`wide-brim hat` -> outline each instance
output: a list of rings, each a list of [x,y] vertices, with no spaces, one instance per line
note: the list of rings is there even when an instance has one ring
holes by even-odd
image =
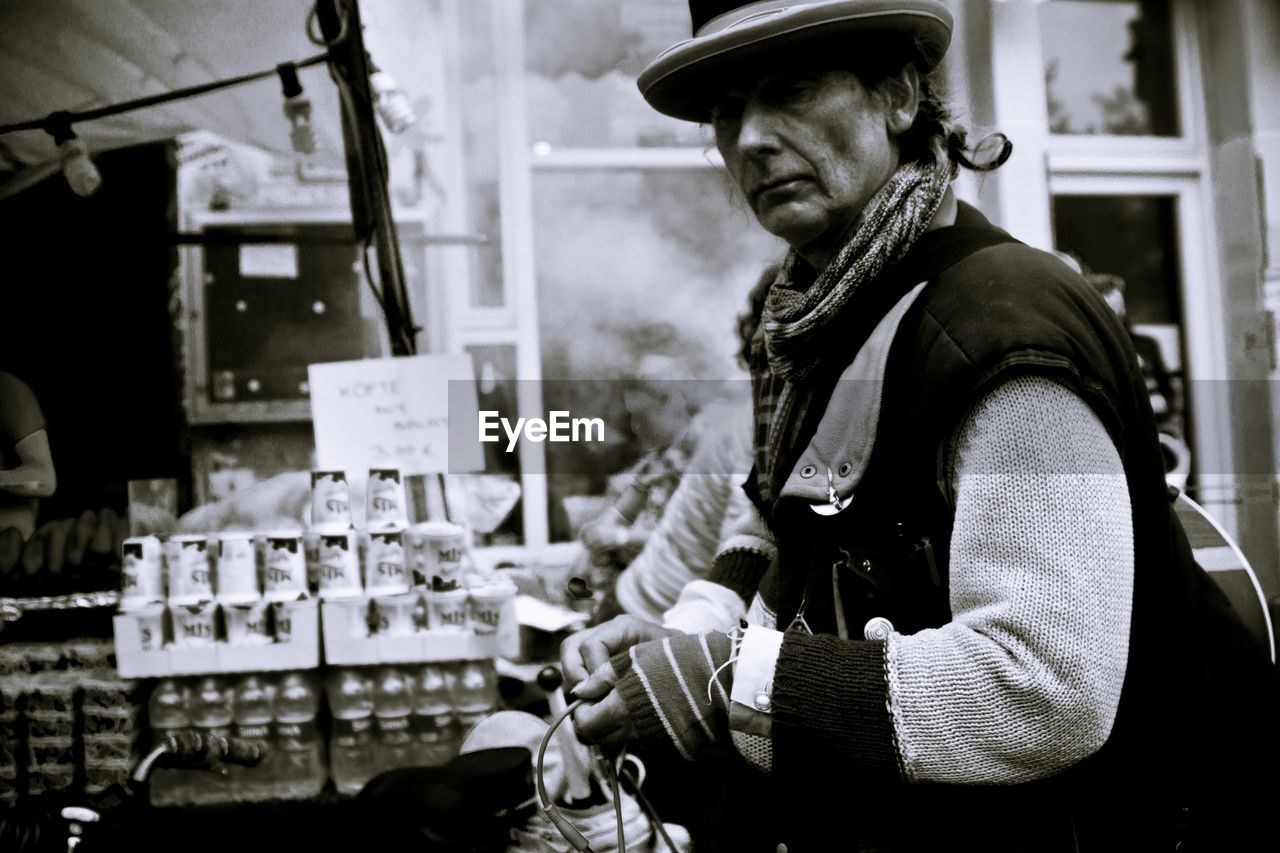
[[[950,43],[953,19],[942,0],[767,0],[734,4],[710,0],[690,0],[694,36],[667,49],[642,70],[637,82],[643,96],[658,112],[687,121],[707,121],[714,98],[732,84],[748,82],[746,75],[757,75],[772,67],[785,71],[787,58],[816,63],[834,60],[853,68],[858,62],[858,51],[891,35],[904,37],[918,68],[925,73],[940,63]]]

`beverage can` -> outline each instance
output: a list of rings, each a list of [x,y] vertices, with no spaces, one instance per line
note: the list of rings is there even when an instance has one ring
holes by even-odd
[[[213,600],[213,587],[207,538],[202,535],[184,535],[170,537],[166,557],[168,566],[169,603],[177,605],[189,605]]]
[[[427,605],[427,629],[434,631],[452,633],[461,633],[466,631],[468,595],[467,590],[459,589],[436,591],[428,589],[422,593]]]
[[[226,532],[218,534],[216,588],[218,600],[225,604],[245,604],[258,601],[262,594],[259,586],[254,535],[247,532]]]
[[[180,648],[198,648],[212,646],[216,639],[216,617],[217,605],[211,602],[170,607],[174,625],[174,645]]]
[[[159,539],[152,535],[126,538],[122,545],[122,581],[120,609],[125,612],[164,602],[164,583],[162,565],[161,545]]]
[[[321,533],[318,548],[318,570],[319,594],[322,599],[344,598],[362,595],[363,591],[360,577],[358,556],[354,534],[350,529],[337,533]]]
[[[365,561],[365,584],[370,595],[399,594],[408,592],[410,588],[409,578],[405,563],[404,532],[401,528],[370,532]]]
[[[268,620],[270,602],[259,601],[246,604],[223,604],[222,609],[226,626],[227,642],[234,645],[264,645],[272,643],[274,639]]]
[[[406,491],[402,474],[399,468],[370,468],[367,486],[365,526],[370,531],[374,531],[404,527],[407,523]]]
[[[466,530],[461,526],[447,521],[431,521],[414,525],[407,530],[409,553],[407,557],[413,576],[415,585],[441,591],[457,589],[461,586],[466,542]]]
[[[411,636],[415,631],[414,611],[420,598],[417,593],[405,593],[400,595],[380,596],[374,598],[374,605],[376,616],[377,634],[384,636]]]
[[[349,529],[352,523],[350,507],[350,487],[344,471],[313,471],[311,476],[312,490],[311,528],[321,532],[334,532]]]
[[[297,532],[283,531],[267,535],[264,551],[264,577],[265,597],[271,601],[288,601],[307,597],[307,571],[302,538]]]
[[[514,624],[515,614],[515,598],[517,591],[515,584],[505,580],[499,580],[481,587],[472,588],[469,593],[468,627],[476,633],[481,635],[496,634],[505,622]]]
[[[140,650],[145,652],[157,650],[163,647],[164,642],[163,619],[167,608],[162,604],[153,604],[129,611],[129,615],[135,620],[138,631]]]
[[[325,632],[336,631],[336,636],[348,639],[367,639],[370,634],[369,601],[361,596],[331,600],[325,604],[323,613],[326,625]],[[332,621],[333,629],[329,628]]]

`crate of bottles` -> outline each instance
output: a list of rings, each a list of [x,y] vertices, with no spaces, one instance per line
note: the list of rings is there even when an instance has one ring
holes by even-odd
[[[159,679],[151,693],[148,705],[154,739],[187,728],[263,742],[267,757],[256,768],[231,767],[226,777],[205,771],[162,768],[153,772],[151,787],[153,805],[180,805],[312,798],[325,790],[330,781],[339,794],[354,795],[372,778],[385,770],[413,766],[438,766],[453,758],[466,731],[495,710],[497,703],[496,676],[492,661],[456,661],[403,666],[346,667],[320,672],[252,673],[233,676]]]

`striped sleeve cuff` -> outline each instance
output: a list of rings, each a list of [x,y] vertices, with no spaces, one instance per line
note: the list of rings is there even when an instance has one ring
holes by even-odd
[[[632,649],[614,656],[612,662],[614,669],[618,676],[616,687],[625,705],[640,742],[650,742],[666,740],[679,743],[669,725],[664,726],[663,720],[657,712],[656,704],[651,699],[651,687],[635,671],[633,666]]]
[[[717,742],[729,700],[727,684],[732,678],[728,665],[733,644],[727,635],[717,632],[693,635],[675,635],[637,645],[611,659],[619,677],[616,686],[640,742],[667,739],[685,759],[692,760],[707,745]]]
[[[731,550],[726,548],[721,550],[716,556],[708,579],[735,592],[744,601],[744,606],[752,600],[772,561],[772,556],[753,549],[740,548]]]

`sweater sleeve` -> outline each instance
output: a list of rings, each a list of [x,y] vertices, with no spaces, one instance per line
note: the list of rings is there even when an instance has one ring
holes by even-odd
[[[1079,397],[1045,378],[1024,377],[1002,384],[976,406],[953,437],[951,483],[957,504],[950,551],[951,623],[908,636],[892,632],[885,641],[847,641],[788,632],[777,661],[771,698],[775,755],[779,762],[789,749],[826,749],[831,756],[865,767],[896,768],[909,781],[980,784],[1018,783],[1050,776],[1095,752],[1109,737],[1126,668],[1133,585],[1133,532],[1127,485],[1119,455],[1099,419]]]

